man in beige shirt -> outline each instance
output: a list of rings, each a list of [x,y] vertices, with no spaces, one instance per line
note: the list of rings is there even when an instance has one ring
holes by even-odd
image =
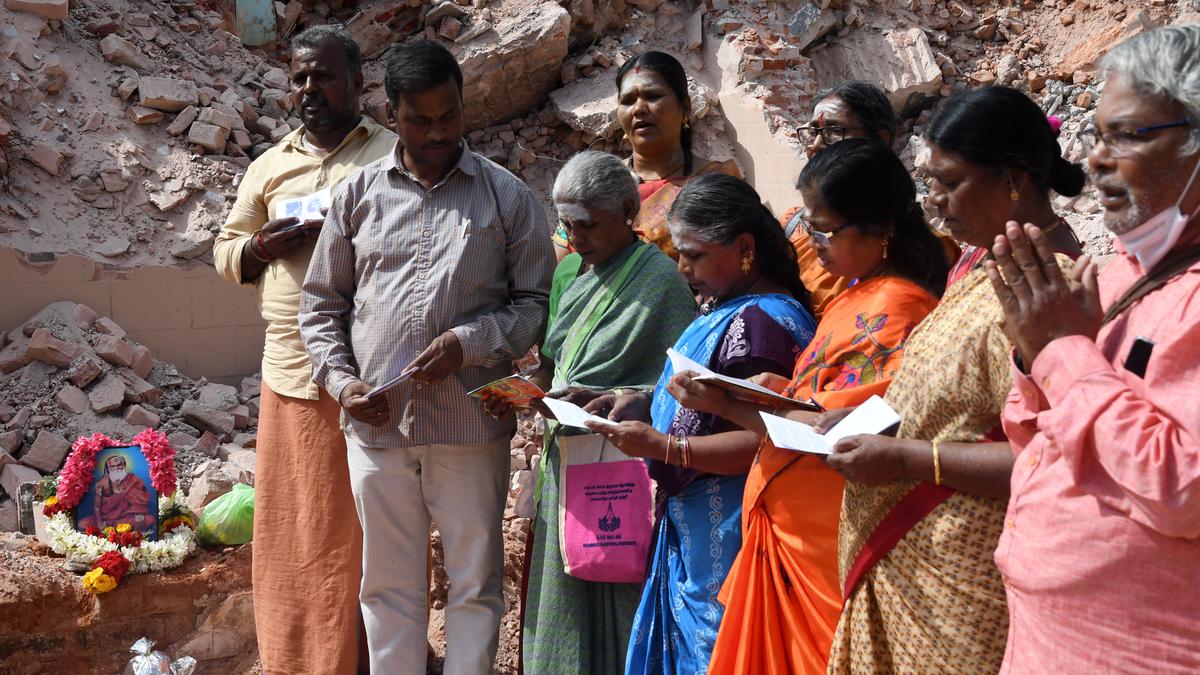
[[[359,48],[342,29],[320,26],[303,31],[291,43],[291,99],[304,124],[251,163],[239,187],[237,199],[213,249],[219,276],[235,284],[255,285],[266,328],[257,447],[253,575],[254,606],[259,649],[265,673],[354,673],[357,659],[357,598],[361,576],[361,535],[350,486],[345,442],[339,423],[340,405],[312,381],[312,370],[302,342],[297,317],[303,280],[324,219],[300,220],[282,213],[284,201],[331,190],[347,177],[391,151],[397,136],[358,112],[363,80]]]

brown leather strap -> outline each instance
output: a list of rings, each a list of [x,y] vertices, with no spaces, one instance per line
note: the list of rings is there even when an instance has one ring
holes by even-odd
[[[1195,244],[1177,250],[1165,258],[1134,284],[1106,311],[1101,325],[1107,324],[1145,296],[1159,289],[1176,276],[1187,270],[1200,259],[1200,244]]]

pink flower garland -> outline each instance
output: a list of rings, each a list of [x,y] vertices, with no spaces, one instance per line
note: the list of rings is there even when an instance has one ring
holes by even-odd
[[[170,445],[166,435],[153,429],[147,428],[132,439],[132,444],[140,446],[143,455],[147,458],[153,486],[159,494],[169,496],[175,493],[177,478],[174,466],[175,451]]]
[[[101,433],[96,433],[89,437],[80,437],[75,442],[58,480],[56,496],[65,509],[73,509],[81,502],[91,481],[98,452],[109,447],[122,447],[130,444],[116,441]],[[131,445],[140,446],[143,455],[147,458],[153,487],[159,494],[169,496],[175,493],[177,480],[173,462],[175,453],[164,434],[151,429],[146,429],[133,438]]]

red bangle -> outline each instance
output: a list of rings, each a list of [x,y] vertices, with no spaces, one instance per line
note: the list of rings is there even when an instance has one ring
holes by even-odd
[[[263,230],[258,230],[255,236],[255,241],[258,249],[257,256],[261,262],[270,262],[276,259],[265,247],[264,232]]]

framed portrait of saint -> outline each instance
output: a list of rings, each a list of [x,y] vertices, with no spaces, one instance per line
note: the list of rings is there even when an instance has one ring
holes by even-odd
[[[96,460],[91,482],[76,511],[76,527],[83,532],[91,525],[101,530],[127,523],[147,540],[157,539],[158,495],[153,485],[147,460],[139,446],[107,447],[96,453]]]

